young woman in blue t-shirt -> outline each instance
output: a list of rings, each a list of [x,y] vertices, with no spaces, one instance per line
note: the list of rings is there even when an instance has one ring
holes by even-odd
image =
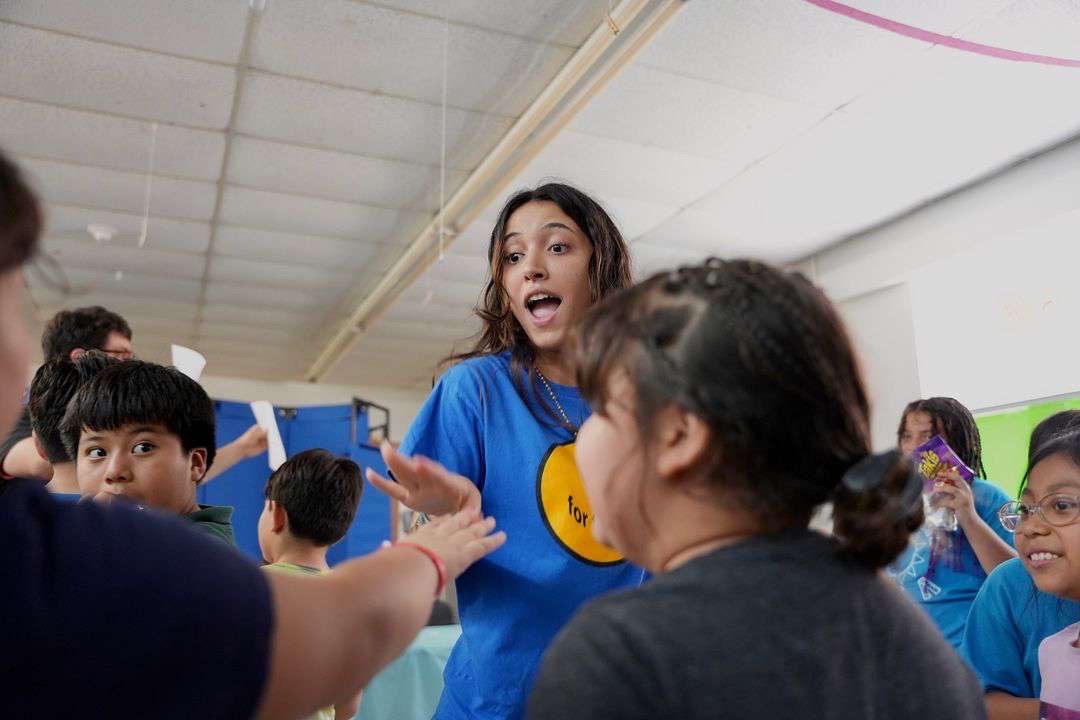
[[[484,324],[477,344],[442,377],[418,415],[398,452],[385,445],[382,453],[397,483],[369,474],[371,482],[411,509],[436,516],[479,505],[507,531],[508,543],[456,583],[463,635],[454,649],[445,672],[446,685],[436,718],[519,718],[541,655],[551,640],[582,603],[608,590],[639,584],[644,573],[592,537],[593,516],[572,456],[577,430],[590,412],[574,385],[574,371],[566,348],[569,331],[593,304],[631,281],[627,246],[609,215],[583,192],[562,184],[548,184],[513,195],[500,212],[489,242],[490,278],[477,311]]]
[[[910,547],[888,570],[914,601],[926,610],[950,643],[959,650],[971,605],[988,574],[1000,564],[1016,556],[1011,536],[998,519],[998,509],[1010,499],[1001,489],[985,480],[979,431],[971,412],[954,398],[935,397],[912,402],[905,408],[898,431],[898,444],[904,454],[909,454],[936,434],[942,437],[977,476],[970,485],[956,475],[939,477],[934,487],[935,503],[953,510],[958,522],[955,530],[925,526],[913,535]]]

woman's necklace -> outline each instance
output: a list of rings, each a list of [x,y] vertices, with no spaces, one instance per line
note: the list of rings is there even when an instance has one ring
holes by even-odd
[[[537,375],[545,387],[548,393],[566,426],[569,429],[573,428],[572,431],[576,439],[577,431],[577,426],[571,422],[566,412],[549,382],[542,372],[536,367]]]

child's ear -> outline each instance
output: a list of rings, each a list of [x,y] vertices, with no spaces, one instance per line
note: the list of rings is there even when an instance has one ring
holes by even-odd
[[[271,529],[273,533],[277,534],[282,532],[285,528],[287,524],[287,514],[282,506],[274,500],[268,500],[271,523]]]
[[[202,481],[207,471],[207,452],[205,448],[197,448],[191,451],[189,458],[189,468],[192,482],[198,484]]]
[[[43,461],[49,462],[49,458],[45,455],[44,449],[40,441],[40,439],[36,431],[33,431],[31,436],[37,453]]]
[[[694,470],[704,462],[711,438],[710,429],[700,417],[681,408],[671,405],[661,411],[652,423],[654,429],[656,469],[662,480],[677,481],[694,474]]]

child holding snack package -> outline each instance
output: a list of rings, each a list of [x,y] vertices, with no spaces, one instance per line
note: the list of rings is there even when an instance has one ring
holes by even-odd
[[[910,455],[924,482],[925,524],[912,538],[909,547],[888,571],[916,602],[924,608],[951,644],[959,650],[970,606],[988,573],[1004,561],[1015,556],[1010,534],[1001,524],[996,511],[1010,499],[1003,491],[985,480],[979,432],[971,412],[954,398],[936,397],[910,403],[904,410],[898,433],[898,443],[902,452]]]

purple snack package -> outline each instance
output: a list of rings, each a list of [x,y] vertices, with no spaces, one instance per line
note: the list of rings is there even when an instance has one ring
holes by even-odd
[[[913,450],[912,459],[918,472],[923,478],[925,483],[933,483],[936,476],[939,472],[955,469],[961,478],[971,485],[975,475],[974,471],[963,462],[941,436],[936,435],[927,442]]]

